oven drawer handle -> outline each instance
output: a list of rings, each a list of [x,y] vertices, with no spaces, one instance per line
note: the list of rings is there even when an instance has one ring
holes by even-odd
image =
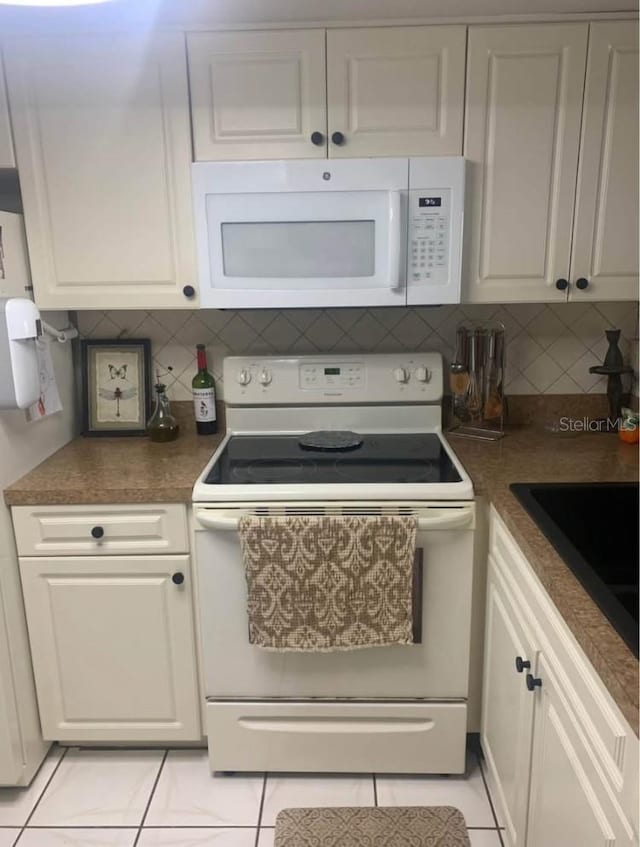
[[[422,531],[434,529],[451,529],[469,526],[473,519],[473,511],[465,509],[433,517],[418,518],[418,530]],[[200,511],[195,513],[198,521],[205,528],[224,531],[235,531],[238,527],[238,518],[223,514],[215,515]]]

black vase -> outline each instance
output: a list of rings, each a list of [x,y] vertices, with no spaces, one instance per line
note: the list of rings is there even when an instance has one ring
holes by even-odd
[[[617,329],[611,329],[604,332],[609,343],[609,347],[606,354],[603,365],[606,368],[616,369],[624,367],[623,355],[618,346],[621,330]]]

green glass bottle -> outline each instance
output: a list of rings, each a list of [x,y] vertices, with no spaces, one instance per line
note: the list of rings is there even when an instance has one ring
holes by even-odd
[[[205,344],[196,344],[198,371],[192,381],[192,388],[196,428],[199,435],[213,434],[217,432],[216,406],[215,399],[215,379],[207,369],[207,361]]]
[[[147,426],[147,431],[151,440],[155,442],[167,442],[175,440],[178,436],[179,430],[179,425],[171,412],[169,401],[166,394],[166,386],[160,382],[158,377],[158,381],[154,386],[156,393],[156,402],[154,412]]]

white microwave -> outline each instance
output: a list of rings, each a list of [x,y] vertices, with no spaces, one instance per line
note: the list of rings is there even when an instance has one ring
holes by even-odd
[[[193,187],[200,284],[200,305],[206,308],[246,308],[413,305],[459,303],[460,297],[465,175],[465,160],[461,157],[434,157],[249,162],[201,163],[193,164]]]

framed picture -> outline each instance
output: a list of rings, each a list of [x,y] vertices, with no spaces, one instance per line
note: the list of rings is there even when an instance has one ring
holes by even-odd
[[[150,413],[151,393],[151,364],[150,341],[146,339],[126,339],[110,340],[96,339],[81,341],[83,433],[88,436],[128,436],[145,434],[147,420]]]

